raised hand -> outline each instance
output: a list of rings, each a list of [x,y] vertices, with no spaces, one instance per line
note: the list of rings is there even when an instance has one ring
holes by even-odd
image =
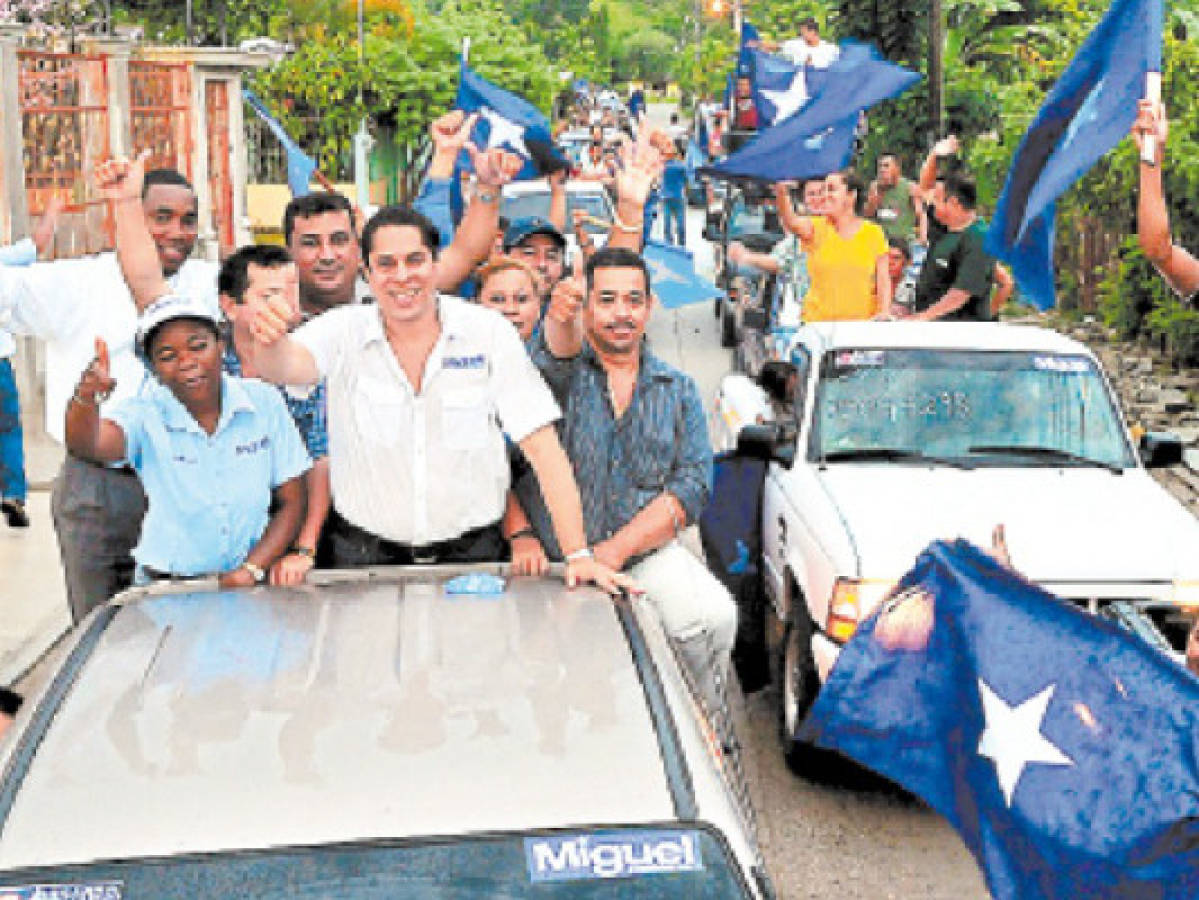
[[[554,321],[566,325],[574,323],[580,314],[585,294],[585,285],[583,279],[577,275],[560,281],[552,290],[546,315]]]
[[[478,119],[478,113],[467,114],[460,110],[452,110],[434,121],[430,127],[430,135],[436,153],[447,153],[455,155],[466,146],[474,126]]]
[[[615,184],[618,198],[622,201],[631,202],[644,206],[654,183],[661,177],[664,167],[663,154],[653,144],[647,129],[642,129],[636,141],[626,144],[621,148],[620,163],[615,179]]]
[[[249,324],[250,331],[256,341],[268,347],[283,338],[288,334],[293,314],[293,308],[288,296],[275,295],[263,298]]]
[[[1168,124],[1165,112],[1164,105],[1146,99],[1138,100],[1137,117],[1132,128],[1133,134],[1140,137],[1148,134],[1154,136],[1159,147],[1164,147],[1168,136]]]
[[[951,134],[937,141],[933,147],[933,154],[939,157],[953,155],[959,152],[959,142],[956,136]]]
[[[480,151],[468,142],[465,146],[470,155],[478,183],[486,187],[500,188],[511,182],[523,167],[523,159],[516,154],[501,148]]]
[[[150,157],[150,150],[144,150],[132,161],[125,157],[116,157],[97,164],[94,170],[95,185],[102,198],[116,202],[131,200],[140,201],[143,187],[146,160]]]
[[[95,357],[83,372],[75,390],[75,398],[86,404],[97,406],[109,397],[117,382],[111,376],[109,353],[105,340],[97,336],[95,340]]]

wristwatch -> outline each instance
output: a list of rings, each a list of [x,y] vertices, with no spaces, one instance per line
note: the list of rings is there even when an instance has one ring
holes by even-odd
[[[594,558],[594,551],[589,547],[584,547],[570,553],[566,554],[565,559],[567,562],[571,562],[584,559]]]
[[[256,584],[262,584],[266,579],[266,573],[264,569],[249,561],[244,561],[241,567],[250,573]]]

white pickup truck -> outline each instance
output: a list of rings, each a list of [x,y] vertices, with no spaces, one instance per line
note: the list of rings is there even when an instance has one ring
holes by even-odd
[[[779,709],[784,751],[794,767],[805,757],[793,737],[842,645],[933,539],[962,537],[988,547],[994,526],[1004,524],[1013,565],[1048,590],[1125,624],[1168,653],[1179,653],[1199,600],[1199,522],[1156,482],[1146,469],[1180,462],[1182,450],[1177,437],[1149,434],[1135,447],[1099,363],[1084,346],[1046,329],[998,324],[864,322],[808,325],[797,331],[786,362],[771,363],[761,379],[769,393],[739,374],[725,377],[713,422],[717,445],[738,446],[738,453],[769,460],[762,499],[762,609],[741,611],[764,622],[762,647],[780,678]]]

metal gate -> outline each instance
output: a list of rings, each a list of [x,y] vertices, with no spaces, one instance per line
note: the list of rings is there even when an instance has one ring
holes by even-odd
[[[129,63],[131,146],[135,154],[147,149],[152,152],[147,164],[147,168],[173,168],[192,179],[191,84],[190,67],[185,63],[166,63],[132,59]]]
[[[112,244],[111,221],[105,204],[95,198],[92,177],[93,166],[109,156],[108,79],[106,60],[101,57],[18,51],[19,101],[21,112],[27,207],[31,218],[40,215],[53,195],[67,204],[56,235],[56,249],[67,255],[94,252]]]

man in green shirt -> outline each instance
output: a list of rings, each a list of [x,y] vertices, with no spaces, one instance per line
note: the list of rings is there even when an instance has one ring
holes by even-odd
[[[996,262],[984,249],[985,230],[976,213],[976,189],[973,182],[960,174],[946,176],[944,183],[944,202],[938,206],[937,214],[947,231],[930,250],[922,268],[915,292],[913,318],[919,320],[987,321],[991,318],[989,300]]]
[[[920,197],[920,189],[902,175],[899,157],[894,153],[889,151],[879,155],[876,180],[871,183],[863,212],[865,216],[872,218],[882,227],[887,238],[898,238],[909,243],[914,240],[925,244],[927,237],[925,209]]]

